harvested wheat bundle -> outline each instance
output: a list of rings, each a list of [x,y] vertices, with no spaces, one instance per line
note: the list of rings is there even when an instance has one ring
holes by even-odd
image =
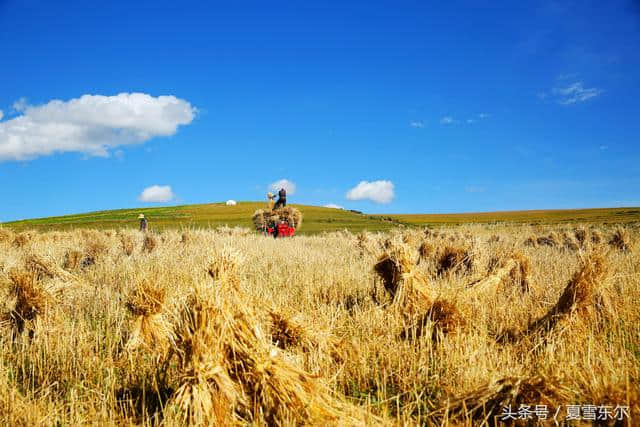
[[[576,240],[581,247],[584,247],[587,242],[588,233],[586,229],[584,227],[581,227],[574,229],[574,236]]]
[[[276,209],[270,211],[260,210],[256,210],[252,218],[256,231],[263,231],[270,224],[280,221],[286,221],[292,227],[297,229],[301,227],[303,218],[302,212],[290,206],[287,207]]]
[[[425,261],[427,260],[436,254],[436,249],[431,242],[427,241],[425,241],[419,246],[418,250],[418,254],[419,254],[417,263],[419,263],[424,260]]]
[[[135,242],[132,236],[127,234],[120,234],[120,242],[123,253],[128,256],[131,256],[135,250]]]
[[[0,244],[12,242],[14,238],[14,235],[12,231],[0,227]]]
[[[249,311],[249,306],[237,300],[238,295],[229,288],[225,289],[206,287],[196,293],[185,311],[188,327],[179,328],[178,339],[178,351],[183,365],[195,371],[199,382],[206,382],[209,386],[199,388],[205,396],[197,401],[203,401],[207,404],[189,408],[189,402],[193,402],[194,398],[180,399],[186,403],[186,411],[198,412],[201,419],[225,419],[225,423],[219,421],[218,424],[235,423],[240,419],[243,424],[292,425],[343,421],[349,424],[362,424],[366,422],[363,412],[338,398],[317,378],[295,367],[280,356],[278,350],[270,344],[259,328],[256,316]],[[224,404],[219,412],[223,416],[216,416],[211,404],[222,393]],[[172,400],[171,405],[176,407],[178,394]],[[214,366],[211,370],[203,372],[203,367]],[[219,374],[219,378],[210,378],[214,372]],[[190,397],[194,393],[187,390]]]
[[[27,245],[33,238],[33,234],[30,232],[22,232],[16,235],[15,236],[12,245],[17,248],[21,248]]]
[[[187,244],[189,242],[190,238],[190,233],[188,232],[183,232],[181,236],[181,241],[179,241],[183,244]]]
[[[278,347],[282,349],[299,346],[304,344],[308,347],[313,347],[311,336],[301,322],[294,318],[286,316],[280,313],[273,311],[269,311],[270,322],[269,326],[270,328],[272,342]]]
[[[581,318],[593,314],[595,310],[601,309],[608,305],[606,296],[602,291],[603,285],[608,273],[608,266],[606,258],[600,252],[594,252],[587,256],[581,258],[581,267],[573,276],[565,288],[556,305],[549,310],[544,316],[531,323],[527,328],[524,335],[529,335],[542,330],[549,331],[560,321],[575,314]]]
[[[75,250],[70,250],[65,253],[63,268],[67,270],[76,270],[80,266],[83,259],[84,255],[81,251]]]
[[[136,316],[129,338],[125,346],[126,350],[131,351],[145,345],[148,349],[156,349],[163,353],[175,342],[175,337],[172,325],[166,319],[163,313],[163,307],[165,300],[166,292],[164,288],[158,286],[154,286],[149,280],[143,279],[129,296],[126,305],[131,313]]]
[[[471,271],[473,267],[473,262],[472,253],[467,248],[448,246],[440,253],[437,263],[437,275],[439,276],[450,273],[463,272],[467,273]]]
[[[556,233],[555,232],[551,232],[546,236],[542,236],[537,238],[537,244],[540,246],[545,246],[554,247],[558,246],[559,239]]]
[[[71,281],[75,279],[75,277],[63,269],[57,266],[54,262],[36,254],[30,254],[25,259],[24,264],[26,270],[35,274],[37,280],[45,278],[59,278],[67,281]]]
[[[580,247],[574,240],[571,236],[567,235],[563,237],[563,247],[568,250],[575,251],[579,250],[581,248]]]
[[[182,371],[179,377],[179,386],[167,405],[167,412],[178,412],[184,425],[240,425],[241,417],[236,413],[245,414],[251,410],[242,394],[241,386],[232,380],[229,375],[225,348],[222,338],[229,335],[228,327],[222,314],[213,302],[215,295],[207,288],[203,288],[190,298],[182,313],[182,319],[178,325],[176,337],[176,349]]]
[[[235,313],[231,329],[231,336],[227,346],[227,353],[229,361],[231,378],[240,383],[245,393],[256,407],[253,412],[252,422],[265,422],[269,425],[283,425],[303,423],[339,422],[363,424],[362,414],[359,409],[345,403],[332,393],[327,386],[321,383],[318,379],[295,367],[280,356],[274,348],[266,345],[258,327],[254,327],[247,313]]]
[[[427,284],[427,279],[415,267],[416,262],[414,260],[410,250],[405,245],[399,245],[389,252],[383,254],[378,260],[374,267],[374,270],[382,280],[385,289],[394,302],[398,302],[402,305],[409,303],[416,303],[427,304],[432,301],[432,293]]]
[[[627,230],[623,228],[617,228],[612,236],[609,241],[609,245],[620,251],[625,252],[630,252],[630,241],[629,234]]]
[[[29,323],[33,322],[38,317],[43,315],[51,298],[51,296],[43,286],[38,282],[36,273],[14,269],[9,272],[9,279],[12,285],[11,293],[16,299],[14,308],[10,312],[2,314],[2,324],[10,326],[19,333],[22,333]]]
[[[150,253],[156,248],[157,244],[157,239],[153,236],[149,234],[146,234],[144,239],[143,241],[143,245],[142,249],[148,253]]]
[[[536,236],[530,236],[524,241],[524,245],[530,247],[537,247],[538,245],[538,244]]]
[[[458,309],[452,302],[444,300],[435,300],[427,310],[425,314],[413,318],[409,318],[410,324],[406,327],[401,336],[406,339],[410,339],[425,335],[428,325],[431,325],[431,339],[435,341],[443,337],[457,332],[465,328],[467,322]]]
[[[213,259],[207,269],[208,275],[223,286],[231,286],[235,291],[239,291],[240,277],[239,275],[240,267],[244,260],[244,258],[240,252],[231,248],[231,247],[226,246],[213,255]]]
[[[487,243],[496,243],[500,242],[501,239],[499,235],[495,234],[489,238],[487,239]]]
[[[530,377],[507,377],[487,384],[465,395],[448,400],[445,405],[430,414],[435,420],[445,420],[460,422],[470,422],[495,426],[502,424],[500,417],[504,412],[505,407],[517,408],[522,404],[531,406],[540,405],[545,405],[552,414],[557,408],[571,402],[572,392],[566,387],[562,387],[560,380],[540,375]]]
[[[501,284],[508,283],[518,286],[523,293],[529,290],[529,285],[530,263],[529,259],[520,252],[515,252],[505,259],[501,259],[497,257],[490,258],[488,268],[489,276],[475,281],[466,286],[470,287],[472,292],[478,294],[492,291]]]

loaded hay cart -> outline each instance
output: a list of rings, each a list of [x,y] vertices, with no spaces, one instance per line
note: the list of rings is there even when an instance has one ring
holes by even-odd
[[[299,229],[302,223],[302,213],[293,207],[288,206],[283,208],[271,210],[264,210],[260,209],[255,212],[252,219],[256,230],[266,235],[273,236],[274,238],[281,237],[291,237],[295,235],[296,229]]]

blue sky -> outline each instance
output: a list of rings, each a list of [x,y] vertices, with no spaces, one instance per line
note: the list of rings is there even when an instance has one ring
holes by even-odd
[[[262,200],[271,183],[285,178],[297,187],[288,201],[320,205],[333,204],[369,212],[418,213],[640,205],[640,7],[636,1],[496,2],[485,8],[476,2],[368,1],[332,2],[239,1],[235,2],[165,1],[111,2],[0,0],[0,178],[3,182],[0,221],[118,208],[238,200]]]

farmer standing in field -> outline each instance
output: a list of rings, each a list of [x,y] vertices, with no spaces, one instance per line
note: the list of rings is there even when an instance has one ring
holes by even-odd
[[[285,207],[286,205],[286,190],[283,188],[281,188],[278,193],[278,196],[279,198],[276,203],[274,208],[277,209],[279,208],[277,207]]]
[[[140,214],[138,218],[139,218],[140,222],[140,226],[139,230],[143,232],[146,232],[148,223],[147,224],[147,220],[144,215],[145,214]]]

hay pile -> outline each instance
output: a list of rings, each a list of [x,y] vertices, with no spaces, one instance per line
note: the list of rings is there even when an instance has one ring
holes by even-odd
[[[29,329],[31,333],[35,332],[36,327],[35,322],[37,318],[43,316],[51,299],[51,295],[45,287],[38,281],[36,273],[14,269],[9,272],[9,278],[11,285],[11,295],[15,300],[14,307],[0,316],[0,324],[11,327],[17,334],[22,333],[25,329]]]
[[[520,405],[528,405],[532,408],[538,405],[546,405],[552,417],[556,409],[567,402],[571,402],[572,394],[568,388],[561,386],[561,381],[541,375],[535,375],[530,377],[506,377],[490,383],[464,395],[451,399],[446,405],[429,414],[436,420],[452,419],[458,422],[473,425],[502,425],[501,417],[504,413],[504,408],[510,407],[517,412]]]
[[[629,252],[631,247],[629,234],[627,230],[622,228],[618,228],[614,233],[608,242],[610,246],[622,252]]]
[[[489,274],[484,278],[475,281],[466,286],[474,293],[484,293],[495,290],[500,284],[505,284],[514,286],[525,292],[529,290],[530,262],[528,258],[520,252],[514,252],[505,259],[501,259],[496,257],[491,258],[487,269]]]
[[[127,308],[135,317],[129,338],[125,346],[125,350],[132,351],[143,346],[149,349],[165,353],[171,344],[175,343],[175,337],[172,326],[165,317],[163,310],[166,295],[165,288],[157,286],[147,279],[142,279],[128,297],[126,304]]]
[[[406,339],[416,338],[424,335],[427,330],[427,325],[431,325],[432,339],[436,339],[441,336],[453,333],[467,324],[465,320],[453,302],[437,298],[434,290],[430,285],[428,279],[416,267],[417,263],[408,247],[402,244],[393,247],[391,251],[385,252],[374,266],[374,270],[382,280],[385,289],[392,299],[392,307],[401,310],[405,330],[401,334],[401,338]]]
[[[466,248],[462,247],[447,246],[439,255],[437,263],[437,275],[440,276],[446,274],[456,273],[460,272],[467,273],[471,272],[473,267],[473,260],[471,251]]]
[[[582,320],[586,321],[595,320],[610,316],[613,310],[605,284],[608,274],[608,262],[602,253],[595,251],[587,256],[583,256],[580,260],[581,266],[574,274],[564,289],[557,303],[543,316],[529,323],[525,330],[521,332],[510,330],[505,331],[499,336],[498,341],[505,342],[515,342],[525,338],[540,334],[544,336],[551,331],[560,323],[572,320]]]
[[[559,239],[557,233],[556,233],[552,231],[546,236],[542,236],[538,237],[536,241],[539,246],[543,246],[556,247],[559,245]]]
[[[269,211],[267,210],[257,210],[254,214],[252,218],[256,231],[262,231],[266,229],[269,224],[273,224],[283,220],[289,223],[290,226],[299,229],[302,224],[303,216],[301,212],[295,208],[289,206]]]
[[[348,425],[362,425],[377,420],[367,419],[363,411],[339,398],[318,378],[309,374],[282,357],[281,352],[261,330],[259,315],[253,311],[244,294],[237,288],[239,260],[232,251],[215,256],[209,271],[216,281],[216,286],[205,284],[197,286],[183,309],[177,331],[176,350],[181,372],[178,387],[168,403],[166,411],[176,413],[185,424],[206,425],[295,425],[344,423]],[[272,317],[280,324],[286,322],[284,334],[294,342],[298,341],[300,330],[293,331],[291,322],[278,316]]]

